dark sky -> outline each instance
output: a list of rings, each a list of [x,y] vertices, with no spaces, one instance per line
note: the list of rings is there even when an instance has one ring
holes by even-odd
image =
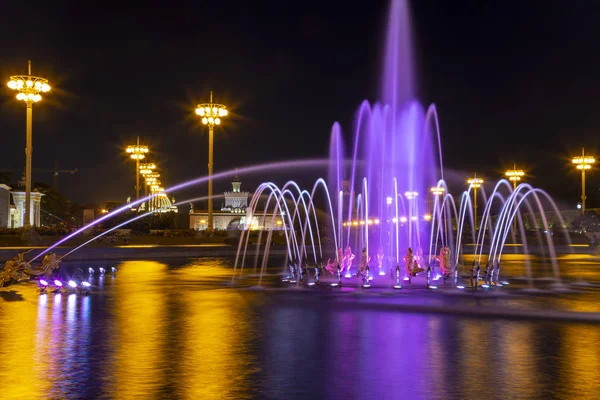
[[[25,73],[27,59],[33,59],[33,72],[49,79],[54,91],[34,108],[34,168],[48,168],[58,159],[62,168],[79,168],[79,174],[60,176],[61,189],[76,202],[100,202],[133,196],[133,167],[122,151],[138,134],[153,150],[150,160],[159,163],[166,186],[206,174],[207,133],[193,113],[196,104],[207,100],[209,90],[215,91],[215,101],[228,105],[232,115],[216,133],[215,171],[269,161],[326,157],[331,123],[339,120],[348,135],[357,106],[365,98],[373,100],[378,96],[382,44],[386,23],[387,1],[321,1],[277,1],[249,2],[144,2],[134,6],[56,2],[35,8],[35,1],[22,8],[17,1],[4,6],[0,22],[0,76],[5,82],[11,74]],[[424,104],[435,102],[438,108],[446,167],[461,173],[475,170],[492,180],[515,161],[530,171],[532,183],[547,189],[558,198],[576,204],[579,194],[579,179],[567,162],[582,144],[595,154],[600,130],[600,23],[600,3],[594,0],[560,1],[412,0],[418,95]],[[20,168],[24,165],[25,109],[4,84],[0,92],[0,129],[3,139],[3,168]],[[588,201],[600,206],[600,171],[589,174]],[[264,177],[243,177],[244,188],[251,191]],[[297,178],[296,172],[276,173],[269,179]],[[50,173],[34,173],[34,180],[52,182]],[[228,182],[216,183],[216,192],[229,188]],[[188,193],[204,193],[204,187]]]

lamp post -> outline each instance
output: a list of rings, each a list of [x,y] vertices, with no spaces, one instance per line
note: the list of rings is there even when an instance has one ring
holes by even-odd
[[[473,211],[474,221],[474,230],[477,231],[477,189],[481,187],[481,186],[484,182],[481,178],[477,178],[477,174],[475,173],[474,172],[474,177],[467,180],[467,182],[473,190],[474,195],[473,193],[474,200],[473,205],[474,213]]]
[[[26,155],[25,180],[25,188],[26,192],[25,201],[25,214],[23,224],[25,228],[30,228],[31,224],[31,186],[32,142],[32,108],[33,104],[38,102],[42,99],[41,92],[46,93],[50,91],[50,87],[47,80],[43,78],[31,75],[31,62],[29,59],[28,64],[28,74],[11,76],[8,85],[9,88],[18,92],[16,96],[17,100],[25,101],[26,107],[26,146],[25,151]]]
[[[513,184],[513,191],[516,190],[517,182],[519,182],[524,175],[526,175],[524,171],[516,168],[516,163],[513,164],[513,169],[511,170],[506,170],[505,174]],[[516,232],[516,218],[513,223],[513,231]],[[516,203],[516,198],[515,201]]]
[[[165,190],[161,187],[162,183],[158,180],[156,180],[150,187],[152,199],[151,200],[151,204],[149,207],[149,211],[154,211],[157,207],[157,194]]]
[[[577,169],[581,170],[582,176],[582,196],[581,194],[582,214],[586,213],[585,212],[585,203],[586,199],[585,190],[585,171],[591,169],[591,165],[595,162],[595,158],[590,156],[586,156],[584,148],[582,146],[582,152],[581,156],[572,158],[572,163],[575,164]]]
[[[156,168],[156,165],[153,163],[142,163],[140,164],[139,165],[139,172],[144,180],[144,199],[147,195],[147,187],[146,176],[151,175]]]
[[[515,163],[512,170],[506,170],[505,174],[513,184],[513,190],[515,190],[517,185],[517,184],[525,174],[526,173],[522,170],[516,168],[516,163]]]
[[[156,185],[160,176],[160,174],[155,172],[154,173],[148,174],[145,177],[145,186],[149,186]],[[152,204],[153,198],[150,198],[148,202],[148,210],[151,210],[151,206]],[[152,196],[153,194],[152,189],[150,193]]]
[[[202,118],[201,122],[209,127],[209,143],[208,166],[208,222],[207,231],[213,231],[213,217],[212,210],[213,206],[212,195],[213,184],[212,180],[213,164],[213,140],[214,126],[221,124],[221,118],[227,116],[228,112],[225,105],[213,103],[213,94],[210,90],[210,99],[209,103],[198,104],[195,113]]]
[[[135,187],[136,193],[136,200],[139,199],[140,183],[139,185],[140,167],[140,161],[146,157],[145,155],[149,152],[148,146],[144,145],[140,145],[139,141],[139,137],[138,135],[136,145],[127,146],[126,151],[130,156],[131,159],[135,160],[136,164],[135,168],[136,178],[136,183]]]

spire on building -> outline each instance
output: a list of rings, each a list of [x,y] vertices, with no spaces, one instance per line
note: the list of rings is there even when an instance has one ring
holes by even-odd
[[[234,177],[232,182],[231,182],[233,190],[231,190],[235,193],[240,193],[241,183],[241,182],[239,179],[237,172],[237,167],[236,169],[236,173]]]

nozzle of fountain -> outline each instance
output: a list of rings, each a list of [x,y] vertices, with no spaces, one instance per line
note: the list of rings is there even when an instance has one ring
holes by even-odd
[[[92,276],[93,276],[95,272],[93,268],[91,267],[89,267],[88,270],[89,275]]]
[[[40,293],[46,293],[46,290],[48,286],[48,282],[42,279],[39,280]]]
[[[111,270],[112,276],[116,276],[117,270],[117,268],[115,267],[111,267]]]
[[[365,269],[365,272],[363,278],[363,287],[366,288],[370,288],[371,286],[369,282],[370,273],[370,269],[368,265]]]
[[[104,268],[100,267],[99,270],[101,276],[104,276],[105,272],[106,272]]]
[[[401,282],[400,273],[400,268],[398,265],[395,270],[395,274],[396,282],[394,286],[394,289],[401,289],[402,287],[400,283]]]

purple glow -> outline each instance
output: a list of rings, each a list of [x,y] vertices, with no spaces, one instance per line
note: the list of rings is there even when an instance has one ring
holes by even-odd
[[[325,159],[315,159],[311,160],[305,160],[276,162],[247,167],[226,171],[219,173],[213,174],[213,180],[227,177],[237,173],[251,173],[281,169],[311,168],[327,166],[329,161]],[[34,257],[31,261],[35,260],[61,244],[90,228],[120,213],[149,200],[151,196],[141,198],[115,210],[95,220],[63,238],[47,248]],[[165,193],[169,193],[191,186],[206,182],[209,178],[205,176],[200,178],[194,179],[174,186],[165,190]]]
[[[76,288],[77,287],[77,283],[75,281],[71,280],[68,283],[69,286],[73,288]]]
[[[58,280],[54,280],[54,285],[58,287],[62,287],[63,286],[62,282],[61,282]]]
[[[48,282],[44,280],[40,280],[39,283],[43,286],[48,286]]]

